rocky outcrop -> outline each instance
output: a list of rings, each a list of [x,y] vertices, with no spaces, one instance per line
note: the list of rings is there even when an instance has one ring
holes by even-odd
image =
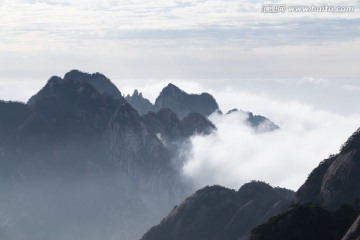
[[[140,115],[142,115],[146,114],[151,111],[155,111],[155,107],[153,105],[148,99],[144,98],[141,92],[140,93],[136,90],[135,89],[133,93],[130,97],[130,95],[127,95],[125,98],[127,102],[137,110]]]
[[[291,191],[281,189],[273,188],[266,184],[261,182],[251,182],[243,186],[237,191],[218,186],[206,187],[198,191],[193,195],[174,208],[166,218],[158,225],[149,230],[142,238],[142,240],[163,240],[167,239],[178,240],[232,240],[246,238],[252,228],[266,220],[270,217],[280,212],[287,207],[292,197]]]

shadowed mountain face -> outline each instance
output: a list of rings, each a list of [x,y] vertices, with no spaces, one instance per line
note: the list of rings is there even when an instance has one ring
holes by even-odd
[[[142,117],[144,122],[148,127],[152,131],[159,136],[159,137],[167,142],[172,142],[185,139],[195,134],[203,134],[207,135],[217,129],[207,118],[200,114],[195,112],[190,113],[181,120],[179,120],[176,114],[169,109],[165,108],[156,113],[150,112]]]
[[[318,206],[311,206],[297,205],[292,207],[285,213],[275,217],[265,224],[261,225],[253,230],[250,240],[276,240],[280,239],[295,240],[317,240],[321,239],[332,240],[340,240],[345,235],[347,231],[352,225],[360,212],[359,209],[349,206],[344,206],[335,211],[330,211]]]
[[[165,240],[169,239],[174,240],[230,240],[245,239],[252,228],[265,221],[270,217],[280,212],[286,208],[292,199],[293,193],[289,190],[273,188],[266,184],[261,182],[251,182],[241,187],[237,192],[220,186],[206,187],[200,190],[177,206],[172,211],[159,225],[152,228],[143,236],[141,240]]]
[[[42,89],[25,104],[8,102],[0,102],[0,180],[0,236],[10,240],[69,239],[110,239],[134,240],[139,238],[143,232],[162,218],[178,202],[186,196],[188,188],[181,180],[178,171],[171,158],[178,149],[173,146],[169,147],[159,135],[166,136],[173,141],[184,141],[194,133],[209,134],[215,127],[202,115],[189,115],[190,121],[179,121],[175,113],[168,110],[162,110],[154,114],[154,125],[145,116],[141,116],[121,95],[119,90],[104,76],[98,73],[94,75],[71,70],[64,78],[52,77]]]
[[[307,180],[296,193],[295,198],[295,203],[304,205],[297,205],[291,208],[285,213],[274,218],[265,224],[255,229],[252,233],[251,240],[292,239],[300,240],[323,239],[360,239],[359,222],[360,207],[359,203],[360,195],[360,157],[359,153],[360,147],[360,131],[358,130],[353,134],[343,146],[339,154],[333,155],[324,161],[316,168],[312,171]],[[318,206],[303,204],[314,204],[318,204]]]
[[[8,102],[0,101],[0,114],[1,112],[0,119],[0,144],[4,143],[19,126],[23,123],[25,119],[29,118],[30,115],[32,115],[32,112],[28,106],[24,104],[15,102]]]
[[[360,199],[360,132],[359,130],[354,133],[344,145],[339,154],[335,155],[324,161],[310,174],[306,182],[301,186],[296,195],[297,202],[300,203],[314,202],[330,208],[334,209],[345,203],[353,203],[356,199]]]
[[[73,70],[65,74],[64,79],[65,80],[73,80],[82,81],[87,83],[93,86],[98,92],[102,94],[106,94],[116,99],[118,99],[122,98],[121,92],[118,89],[107,77],[100,73],[95,73],[91,74],[82,72],[77,70]]]
[[[345,235],[341,240],[359,240],[360,238],[360,214],[359,216],[353,223]]]

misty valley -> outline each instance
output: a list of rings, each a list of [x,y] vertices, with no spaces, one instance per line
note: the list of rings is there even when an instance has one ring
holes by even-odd
[[[319,165],[311,171],[299,189],[290,190],[282,186],[273,186],[257,178],[238,186],[236,190],[216,184],[208,186],[202,185],[202,175],[189,177],[197,174],[196,169],[204,174],[206,165],[220,166],[229,163],[226,159],[229,153],[224,154],[220,151],[212,151],[204,141],[218,141],[223,122],[229,122],[243,129],[255,139],[267,135],[271,141],[272,133],[282,132],[281,124],[250,109],[239,109],[247,106],[234,106],[232,110],[222,112],[216,99],[210,93],[189,93],[170,83],[160,91],[155,101],[151,102],[137,90],[127,95],[123,94],[110,79],[100,73],[87,73],[72,69],[62,77],[54,76],[25,103],[12,101],[0,101],[0,240],[7,240],[285,240],[360,240],[360,129],[351,135],[338,152],[325,159],[317,159]],[[271,168],[271,164],[246,172],[251,175]],[[252,148],[245,143],[238,144],[234,142],[232,150]],[[246,159],[239,159],[239,164],[230,168],[246,168]],[[202,162],[189,161],[205,151]],[[216,161],[209,161],[207,152],[217,156]],[[292,174],[285,166],[281,171]],[[209,170],[208,178],[216,179]],[[219,175],[228,174],[219,168]]]

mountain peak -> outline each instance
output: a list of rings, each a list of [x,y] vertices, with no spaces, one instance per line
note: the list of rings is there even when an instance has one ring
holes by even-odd
[[[98,92],[102,94],[106,94],[116,99],[121,99],[122,97],[121,93],[115,85],[104,75],[98,72],[90,74],[90,73],[83,72],[78,70],[72,70],[70,71],[64,75],[64,80],[74,80],[79,81],[86,82],[94,87]]]
[[[167,86],[166,88],[165,86],[165,88],[177,90],[182,91],[180,88],[175,85],[171,83],[170,82]]]
[[[132,97],[140,96],[138,91],[139,90],[135,89],[132,95]],[[141,92],[140,94],[142,95]]]

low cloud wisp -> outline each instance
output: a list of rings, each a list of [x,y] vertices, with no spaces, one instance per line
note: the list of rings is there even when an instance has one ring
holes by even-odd
[[[265,181],[275,186],[279,186],[297,190],[306,179],[309,173],[324,159],[330,155],[337,153],[340,147],[346,140],[359,126],[359,116],[345,116],[316,109],[310,106],[297,102],[282,102],[270,99],[264,96],[259,96],[246,93],[235,92],[227,90],[219,93],[217,97],[222,106],[229,106],[238,107],[245,104],[248,108],[256,114],[264,115],[276,123],[280,125],[280,129],[275,131],[260,133],[252,129],[245,123],[246,115],[241,112],[220,116],[214,113],[210,118],[217,127],[217,132],[209,136],[196,136],[191,139],[192,148],[187,161],[183,167],[183,174],[193,182],[197,188],[207,185],[218,184],[237,189],[243,184],[252,180],[258,180]],[[232,104],[240,104],[235,106]]]

